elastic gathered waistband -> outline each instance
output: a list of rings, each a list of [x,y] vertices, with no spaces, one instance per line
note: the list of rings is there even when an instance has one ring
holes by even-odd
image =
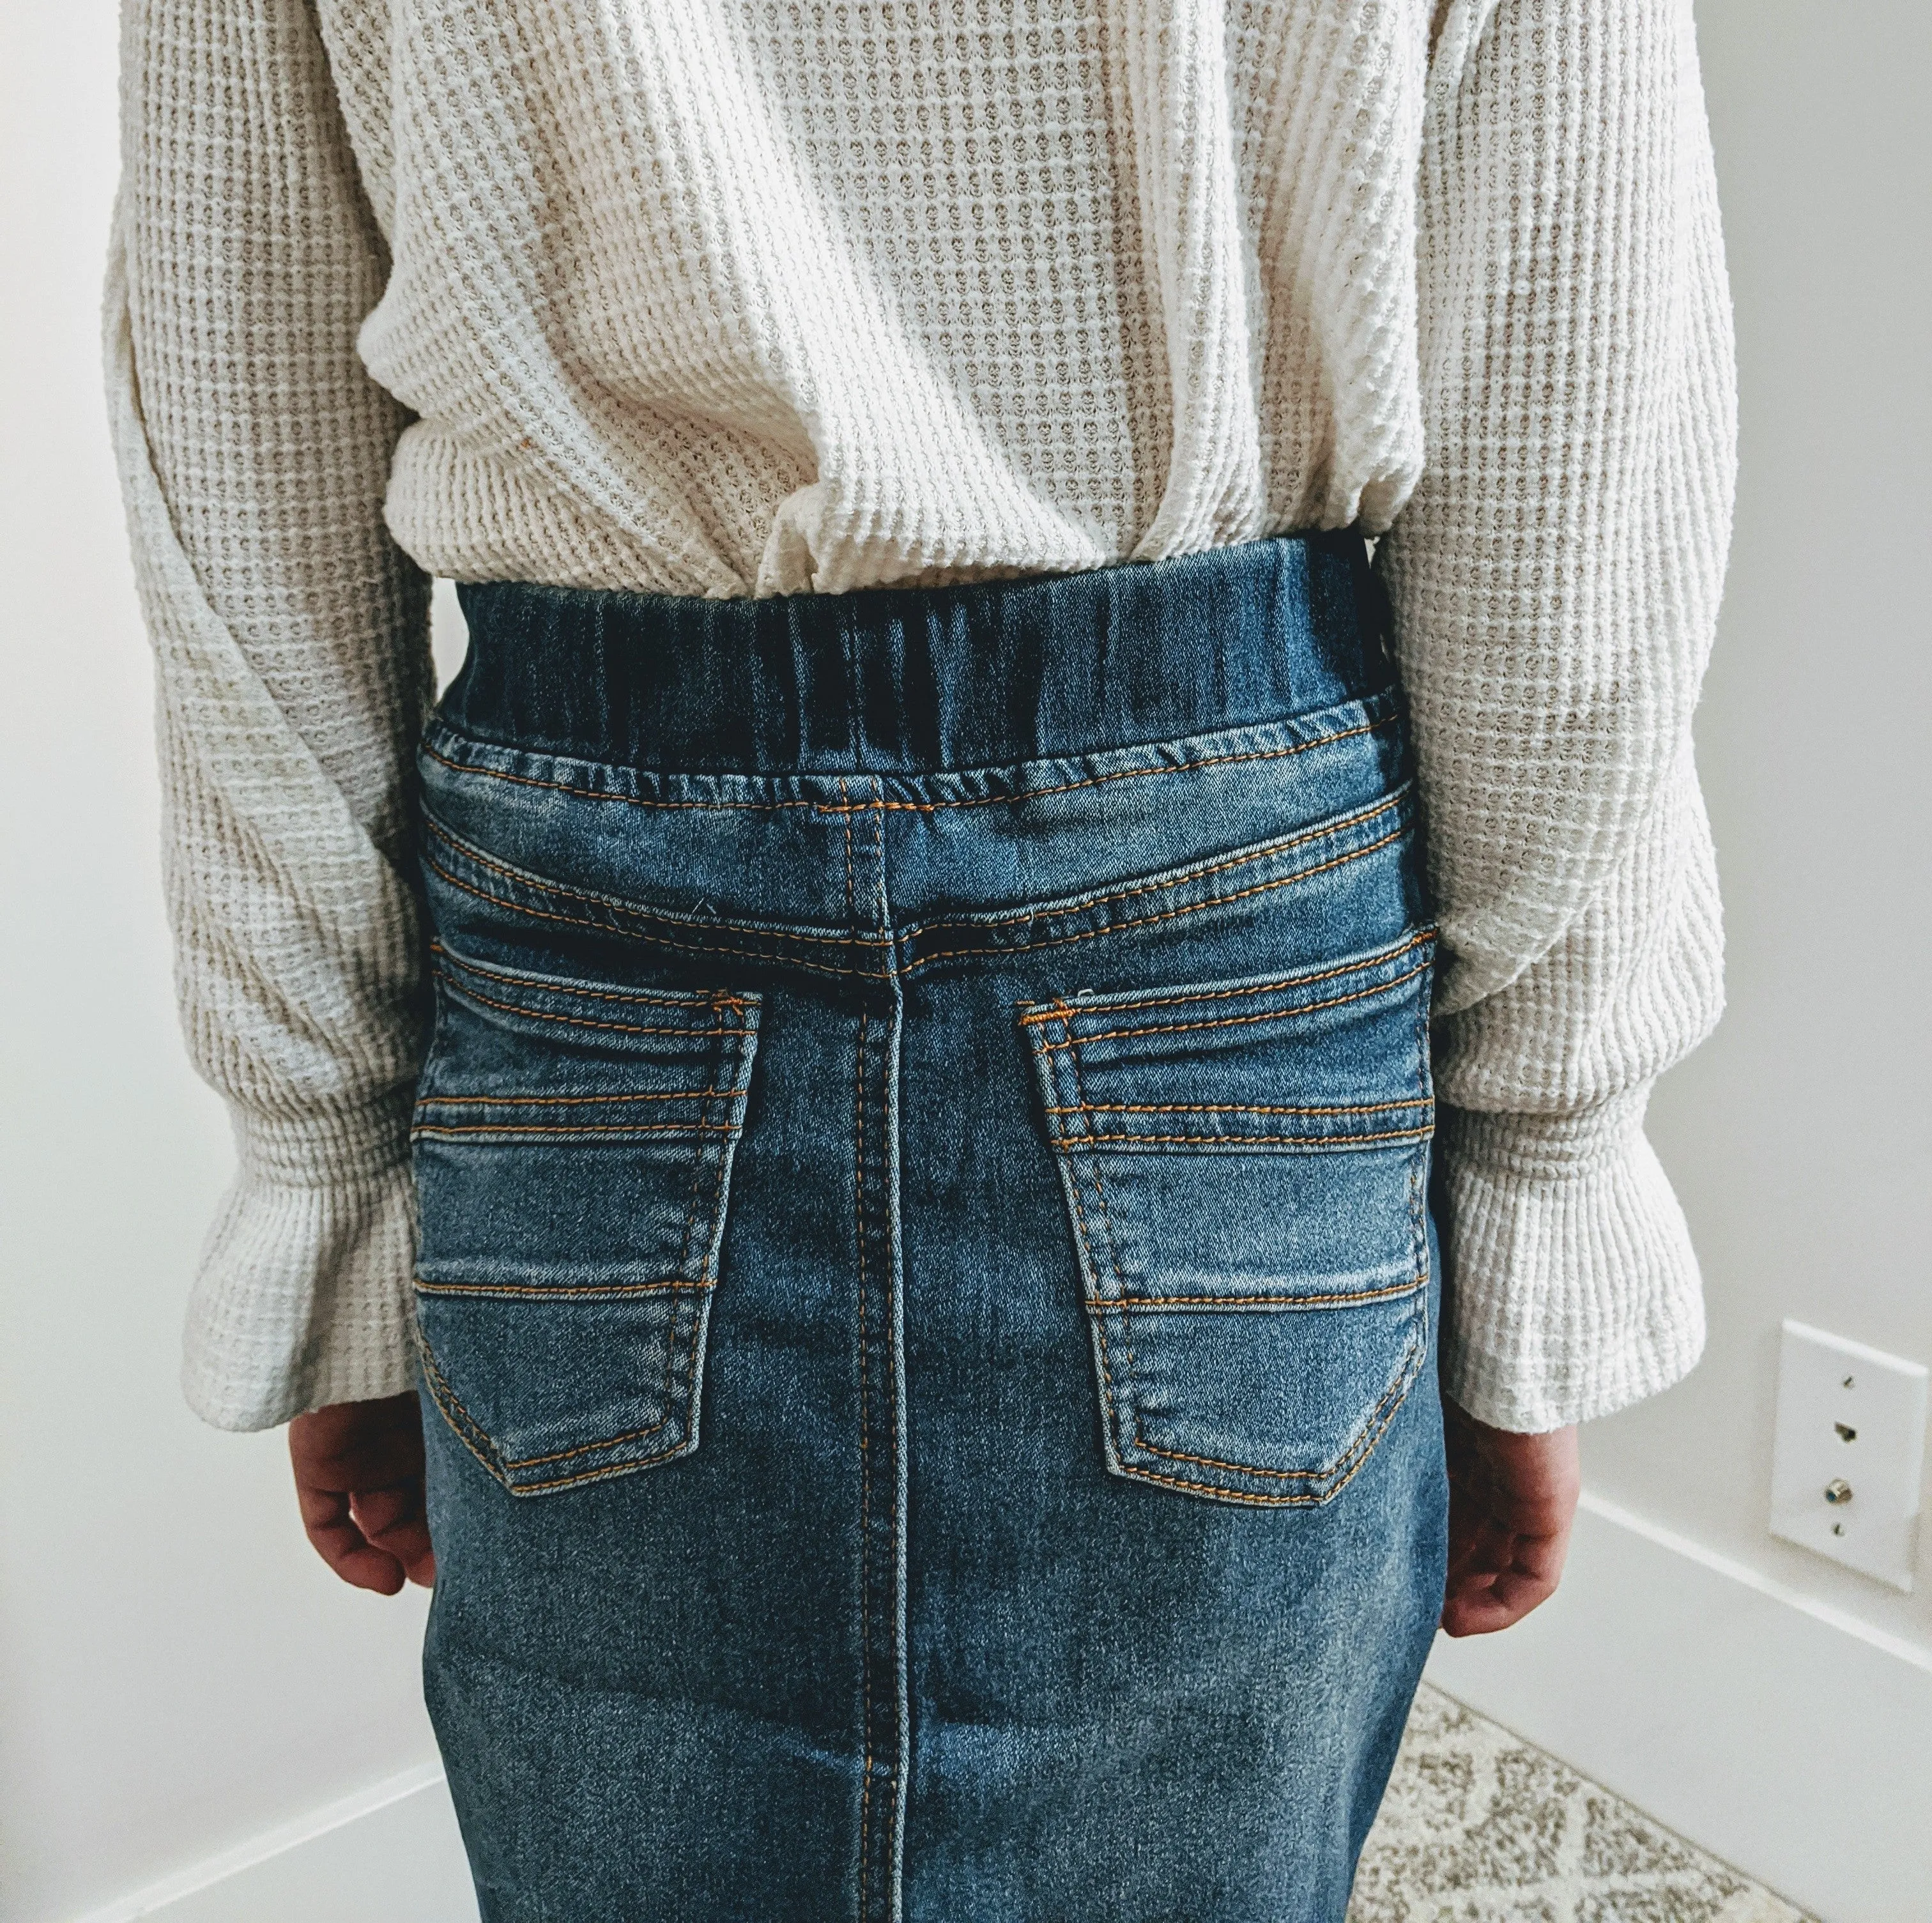
[[[1382,598],[1360,536],[1348,531],[1280,538],[1085,574],[733,602],[494,582],[458,589],[470,629],[470,654],[440,706],[443,721],[472,737],[536,752],[640,768],[697,771],[914,772],[1075,755],[1268,722],[1359,699],[1390,684]]]

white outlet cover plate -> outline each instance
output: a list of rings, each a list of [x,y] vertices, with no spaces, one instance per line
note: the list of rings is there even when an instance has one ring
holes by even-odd
[[[1928,1402],[1926,1367],[1788,1318],[1783,1323],[1772,1478],[1771,1533],[1904,1591],[1912,1590]],[[1826,1487],[1840,1481],[1850,1486],[1850,1498],[1834,1504],[1826,1497]]]

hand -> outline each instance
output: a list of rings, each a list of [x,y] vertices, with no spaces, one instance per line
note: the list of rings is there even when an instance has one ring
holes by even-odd
[[[335,1405],[297,1417],[289,1425],[289,1444],[299,1505],[307,1535],[320,1555],[346,1583],[389,1596],[400,1592],[406,1580],[427,1587],[434,1581],[435,1566],[424,1504],[424,1448],[418,1398],[408,1393],[383,1399]]]
[[[1577,1432],[1574,1426],[1538,1434],[1519,1434],[1496,1430],[1475,1420],[1444,1399],[1444,1408],[1450,1490],[1448,1568],[1441,1628],[1452,1637],[1486,1634],[1510,1628],[1554,1594],[1561,1577],[1580,1490]]]

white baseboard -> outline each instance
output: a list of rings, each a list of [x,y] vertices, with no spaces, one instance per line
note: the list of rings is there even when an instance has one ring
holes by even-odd
[[[1886,1635],[1602,1501],[1586,1497],[1567,1582],[1557,1598],[1508,1636],[1436,1645],[1429,1674],[1440,1687],[1627,1798],[1659,1820],[1832,1923],[1928,1923],[1932,1918],[1932,1653]],[[447,1790],[432,1765],[381,1783],[81,1919],[96,1923],[475,1923],[476,1912]]]
[[[403,1773],[252,1838],[248,1843],[89,1913],[81,1923],[476,1923],[477,1910],[454,1813],[440,1769],[430,1763]]]
[[[1881,1632],[1602,1500],[1586,1496],[1564,1587],[1550,1604],[1505,1635],[1456,1642],[1439,1637],[1427,1673],[1441,1688],[1615,1791],[1676,1832],[1831,1923],[1928,1923],[1932,1918],[1932,1653]]]

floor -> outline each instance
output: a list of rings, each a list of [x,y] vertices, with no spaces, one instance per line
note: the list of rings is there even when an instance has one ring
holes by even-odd
[[[1348,1923],[1816,1923],[1736,1870],[1699,1851],[1562,1763],[1426,1685],[1418,1697],[1380,1818],[1362,1857]]]

